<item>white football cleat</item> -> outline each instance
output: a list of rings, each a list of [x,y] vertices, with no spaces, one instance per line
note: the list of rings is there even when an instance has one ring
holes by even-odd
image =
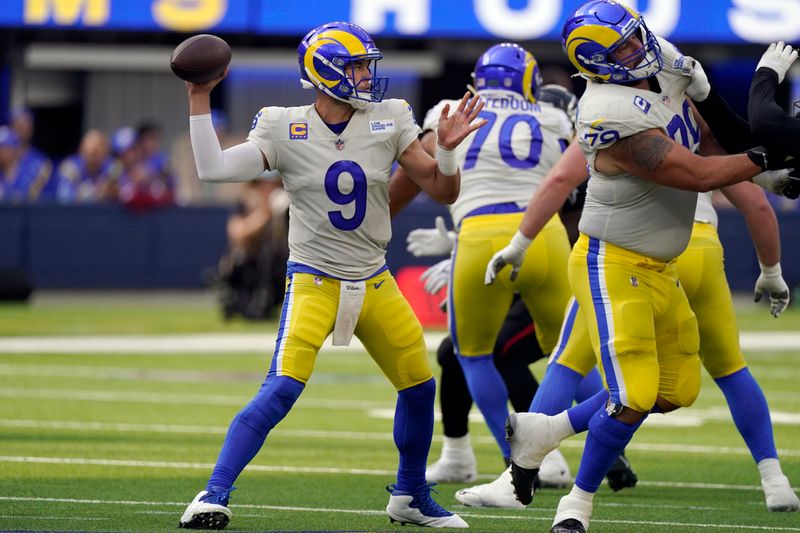
[[[511,449],[511,461],[518,466],[528,469],[535,469],[540,467],[546,455],[558,447],[561,441],[553,427],[553,417],[539,413],[515,413],[510,415],[506,425],[506,433]]]
[[[490,483],[482,484],[460,490],[455,493],[456,500],[464,505],[472,507],[525,508],[525,506],[517,499],[515,494],[511,476],[510,466],[496,479]]]
[[[515,492],[519,501],[526,505],[533,500],[534,485],[538,479],[538,473],[545,456],[558,447],[562,439],[574,433],[569,423],[568,415],[564,412],[555,416],[550,416],[539,413],[515,413],[510,415],[506,423],[506,438],[510,444],[511,452],[511,471]]]
[[[194,529],[224,529],[227,525],[233,514],[227,506],[231,491],[236,488],[232,486],[229,490],[221,489],[218,491],[213,490],[209,491],[204,490],[198,493],[182,515],[179,522],[179,528]]]
[[[592,512],[592,500],[587,501],[579,498],[570,493],[564,496],[560,500],[551,530],[552,533],[585,533],[589,527],[589,522]]]
[[[567,488],[571,486],[572,480],[569,467],[562,453],[557,448],[545,456],[539,468],[538,476],[539,478],[539,486],[543,488]]]
[[[387,490],[391,495],[386,510],[391,522],[399,522],[403,525],[412,524],[426,527],[449,528],[469,528],[468,524],[459,516],[444,509],[430,495],[434,483],[426,483],[419,487],[411,494],[398,491],[394,485],[387,486]]]
[[[765,494],[767,507],[770,512],[795,512],[800,510],[800,500],[793,490],[787,477],[783,475],[768,482],[762,479],[761,484]]]

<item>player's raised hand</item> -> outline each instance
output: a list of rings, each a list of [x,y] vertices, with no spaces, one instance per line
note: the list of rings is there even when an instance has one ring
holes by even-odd
[[[515,281],[525,257],[526,252],[532,241],[533,240],[518,231],[507,246],[495,254],[487,264],[485,275],[485,285],[489,285],[493,284],[499,272],[508,265],[512,266],[510,280]]]
[[[757,70],[763,67],[769,68],[776,72],[780,84],[783,80],[786,73],[798,56],[798,52],[793,49],[791,45],[784,44],[783,40],[778,42],[770,44],[767,50],[762,56],[755,70]]]
[[[190,95],[193,95],[206,93],[210,93],[214,87],[220,83],[229,73],[229,68],[226,68],[222,74],[216,78],[206,83],[195,83],[188,81],[184,81],[186,87]]]
[[[431,229],[425,228],[416,229],[410,232],[407,237],[407,251],[416,257],[444,255],[451,252],[455,239],[455,233],[447,230],[444,219],[438,215],[435,220],[435,228]]]
[[[443,108],[440,117],[437,132],[439,145],[446,150],[452,150],[471,133],[486,124],[488,120],[482,119],[473,123],[484,106],[485,101],[477,95],[473,96],[470,92],[466,92],[454,113],[449,116],[450,105],[446,104]]]
[[[777,318],[788,306],[790,299],[790,294],[788,286],[782,276],[781,266],[779,262],[776,265],[768,266],[761,264],[761,273],[756,282],[754,296],[754,301],[759,302],[765,292],[769,295],[770,301],[770,311],[773,317]]]

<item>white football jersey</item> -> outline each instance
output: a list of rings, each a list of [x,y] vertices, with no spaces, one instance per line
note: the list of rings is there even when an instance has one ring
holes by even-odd
[[[414,120],[410,106],[403,100],[391,99],[356,110],[341,135],[334,133],[318,115],[314,105],[288,108],[266,107],[261,109],[254,120],[248,139],[256,144],[266,157],[269,167],[279,172],[290,199],[289,260],[307,265],[340,279],[357,280],[369,277],[385,265],[385,248],[391,237],[391,229],[388,202],[388,184],[392,165],[418,136],[421,130]]]
[[[477,208],[498,203],[516,203],[518,207],[524,209],[549,170],[561,155],[572,137],[572,123],[562,110],[546,103],[538,104],[529,102],[516,92],[501,90],[483,90],[478,93],[486,103],[479,116],[488,120],[486,125],[472,133],[457,146],[456,152],[461,172],[461,189],[458,199],[449,207],[456,228],[464,216]],[[443,106],[449,103],[452,114],[460,102],[456,100],[443,100],[427,112],[422,129],[436,131]]]
[[[712,192],[706,192],[702,193],[699,193],[697,203],[694,220],[697,222],[702,222],[712,224],[715,228],[718,227],[718,216],[712,202]]]
[[[598,151],[609,147],[619,140],[649,129],[660,129],[677,142],[696,152],[700,143],[700,132],[685,94],[689,79],[671,71],[662,70],[656,77],[661,92],[633,88],[628,86],[588,81],[586,90],[579,102],[577,132],[579,143],[587,158],[591,177],[588,184],[586,202],[579,225],[580,231],[587,235],[657,259],[670,260],[676,257],[685,249],[691,234],[698,193],[663,186],[631,174],[605,175],[593,168]]]

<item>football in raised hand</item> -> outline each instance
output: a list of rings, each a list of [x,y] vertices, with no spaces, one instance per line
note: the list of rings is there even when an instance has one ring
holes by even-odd
[[[222,39],[216,36],[208,34],[200,34],[186,39],[176,47],[170,58],[170,65],[173,72],[181,79],[195,83],[206,83],[215,79],[223,73],[231,61],[231,50],[228,44]]]

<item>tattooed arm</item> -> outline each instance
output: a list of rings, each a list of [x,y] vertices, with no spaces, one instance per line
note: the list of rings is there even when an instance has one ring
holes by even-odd
[[[607,176],[626,172],[662,185],[692,191],[704,192],[747,180],[762,171],[746,154],[704,157],[695,154],[666,136],[660,129],[650,129],[625,138],[598,152],[595,161],[595,168]]]

